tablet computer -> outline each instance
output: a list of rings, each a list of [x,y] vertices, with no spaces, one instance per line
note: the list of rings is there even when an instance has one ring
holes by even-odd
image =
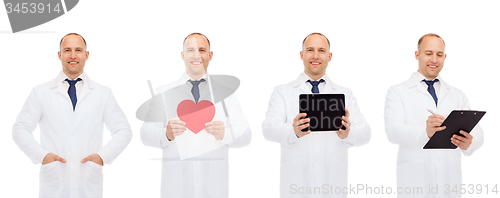
[[[487,112],[483,111],[461,110],[455,110],[450,113],[441,126],[447,126],[444,130],[436,132],[427,143],[423,148],[426,149],[453,149],[458,148],[451,141],[451,137],[455,134],[459,135],[463,137],[463,135],[459,133],[461,129],[469,133],[470,133],[477,124],[485,114]]]
[[[310,118],[310,126],[302,130],[303,132],[311,130],[311,132],[332,131],[337,131],[340,129],[346,129],[342,124],[342,118],[345,114],[345,94],[301,94],[299,97],[299,113],[307,113],[307,116],[303,118]]]

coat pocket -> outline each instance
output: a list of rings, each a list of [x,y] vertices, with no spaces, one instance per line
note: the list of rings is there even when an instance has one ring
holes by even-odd
[[[85,171],[83,183],[84,191],[86,195],[90,198],[98,197],[102,197],[103,195],[103,181],[102,166],[91,161],[89,161],[84,164]]]
[[[208,177],[208,189],[210,196],[215,197],[228,197],[229,175],[228,162],[224,160],[220,160],[222,161],[214,161],[210,162]]]
[[[39,177],[39,185],[40,183],[39,189],[40,197],[48,197],[46,198],[54,197],[58,197],[61,195],[62,191],[62,179],[61,166],[62,162],[56,161],[41,166]]]

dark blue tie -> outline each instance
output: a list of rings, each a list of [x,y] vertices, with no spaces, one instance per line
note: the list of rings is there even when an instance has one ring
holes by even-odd
[[[320,79],[319,81],[313,81],[309,80],[306,82],[309,82],[312,86],[312,90],[311,88],[312,93],[316,93],[315,94],[319,93],[319,90],[318,85],[323,82],[325,82],[324,79]]]
[[[427,91],[430,93],[434,100],[436,104],[437,107],[438,100],[437,96],[435,92],[435,88],[433,87],[434,83],[439,81],[439,79],[436,79],[432,81],[429,81],[424,79],[423,81],[428,85]]]
[[[191,90],[191,94],[192,93],[195,100],[195,104],[196,102],[197,104],[200,97],[199,86],[200,83],[205,81],[205,79],[200,79],[202,80],[196,81],[189,80],[189,82],[191,82],[193,86]]]
[[[73,106],[73,110],[74,112],[77,101],[76,89],[75,84],[83,79],[79,78],[75,80],[71,80],[67,79],[64,81],[67,81],[69,84],[70,85],[68,89],[68,94],[71,100]]]

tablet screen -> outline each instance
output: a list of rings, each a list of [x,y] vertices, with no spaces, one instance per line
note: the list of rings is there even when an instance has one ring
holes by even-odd
[[[342,118],[345,114],[345,98],[344,94],[301,94],[299,97],[299,113],[307,113],[307,118],[310,118],[310,124],[309,128],[302,129],[304,131],[311,130],[312,132],[317,131],[337,131],[342,128],[345,129],[341,122],[342,122]]]

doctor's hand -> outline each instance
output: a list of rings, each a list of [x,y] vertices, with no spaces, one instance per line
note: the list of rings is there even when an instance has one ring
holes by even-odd
[[[305,128],[309,127],[310,118],[309,120],[309,118],[299,119],[308,115],[305,113],[300,113],[294,118],[293,122],[293,126],[292,124],[295,133],[298,138],[300,138],[311,133],[311,131],[309,130],[305,132],[300,131]]]
[[[342,125],[345,126],[346,129],[345,130],[341,129],[338,129],[340,130],[336,132],[339,138],[343,139],[347,138],[347,137],[349,133],[351,124],[349,119],[350,115],[349,111],[346,108],[345,111],[346,115],[344,116],[342,116]]]
[[[168,140],[170,141],[174,140],[176,136],[182,135],[186,129],[186,123],[180,120],[169,120],[168,124],[167,125],[167,130],[166,135]]]
[[[426,132],[429,138],[431,138],[435,133],[435,132],[444,130],[446,127],[447,126],[440,127],[446,118],[444,116],[436,114],[429,116],[426,122]]]
[[[81,160],[81,163],[85,163],[86,162],[91,161],[102,166],[103,166],[103,162],[102,158],[97,154],[95,153],[91,155],[90,155],[85,158]]]
[[[52,153],[48,153],[44,158],[42,162],[42,166],[43,165],[57,161],[59,161],[63,163],[67,162],[66,161],[66,160],[60,157],[59,156]]]
[[[222,140],[224,136],[225,131],[225,127],[223,122],[221,121],[213,121],[205,124],[205,131],[210,134],[214,136],[216,140]]]
[[[472,142],[473,136],[466,132],[462,130],[461,129],[460,134],[461,134],[465,136],[465,138],[458,135],[454,134],[451,139],[451,142],[458,147],[463,150],[467,150],[469,146],[470,146]]]

